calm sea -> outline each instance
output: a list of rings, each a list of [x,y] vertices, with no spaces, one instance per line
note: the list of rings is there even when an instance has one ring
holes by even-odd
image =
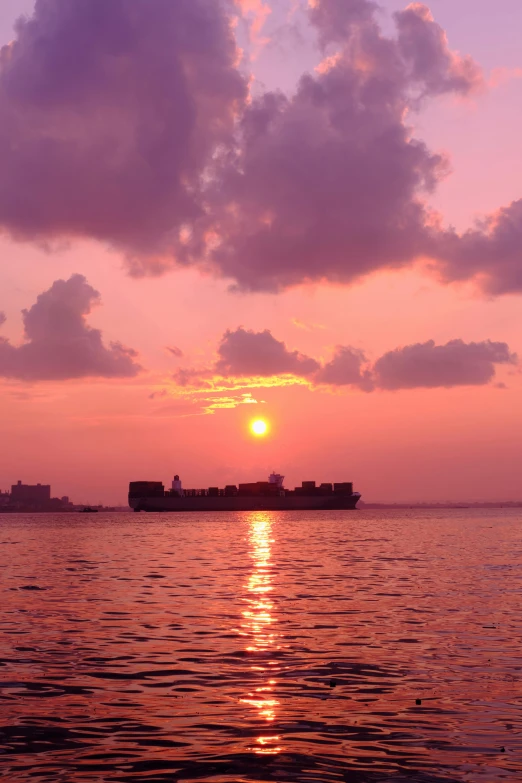
[[[522,512],[513,510],[442,510],[182,515],[0,515],[0,777],[8,783],[48,781],[58,783],[205,781],[346,781],[352,783],[387,781],[522,781]]]

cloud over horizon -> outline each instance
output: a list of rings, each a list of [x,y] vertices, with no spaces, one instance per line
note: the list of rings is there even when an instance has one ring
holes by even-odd
[[[456,386],[477,385],[487,385],[495,376],[496,364],[515,365],[519,359],[515,354],[511,353],[507,343],[487,341],[466,343],[457,338],[444,345],[436,345],[433,340],[403,347],[386,353],[375,362],[373,369],[376,386],[384,390],[391,390],[421,388],[451,388]]]
[[[372,364],[363,351],[349,346],[337,346],[330,361],[322,363],[313,358],[288,349],[284,342],[276,340],[268,329],[257,333],[240,327],[234,331],[226,330],[217,350],[217,359],[212,365],[199,368],[181,368],[172,377],[179,387],[198,389],[223,388],[222,381],[229,381],[238,389],[243,378],[249,386],[263,385],[263,380],[282,378],[286,385],[293,378],[295,383],[305,382],[311,386],[347,387],[365,392],[486,385],[494,379],[497,365],[518,365],[518,358],[506,343],[487,341],[466,343],[458,338],[443,345],[436,345],[434,341],[404,346],[385,353]]]
[[[111,342],[108,347],[103,344],[101,331],[87,325],[86,317],[100,301],[100,295],[82,275],[74,274],[67,280],[56,280],[49,289],[38,296],[35,304],[28,310],[22,310],[25,342],[17,346],[10,343],[6,338],[0,337],[0,377],[25,381],[44,381],[94,377],[107,378],[130,377],[137,375],[141,368],[135,360],[137,353],[117,342]],[[0,325],[5,321],[0,314]]]
[[[367,391],[372,391],[374,387],[372,376],[368,360],[363,351],[347,346],[337,346],[332,359],[323,365],[314,376],[314,381],[319,384],[334,386],[351,386]]]
[[[268,91],[248,99],[248,74],[241,70],[241,54],[234,36],[233,19],[242,11],[257,37],[270,7],[259,0],[153,0],[74,0],[37,0],[32,18],[18,21],[15,40],[0,50],[0,226],[17,240],[38,241],[74,237],[90,237],[120,250],[132,275],[159,274],[176,265],[202,265],[247,291],[275,291],[315,280],[348,284],[380,269],[398,268],[429,257],[444,282],[475,279],[486,291],[496,294],[522,290],[522,199],[502,208],[462,234],[445,227],[425,202],[448,171],[447,160],[413,136],[406,117],[427,101],[445,94],[464,96],[483,90],[485,77],[472,58],[455,53],[425,4],[415,2],[394,15],[395,33],[385,37],[376,20],[377,4],[366,0],[314,0],[308,15],[325,58],[314,74],[303,74],[292,95]]]
[[[222,377],[237,376],[258,376],[267,377],[284,374],[293,374],[306,377],[311,375],[319,369],[319,363],[315,360],[296,351],[289,351],[284,342],[276,340],[268,329],[261,332],[256,332],[240,327],[234,331],[227,330],[224,335],[218,347],[218,358],[213,369]]]

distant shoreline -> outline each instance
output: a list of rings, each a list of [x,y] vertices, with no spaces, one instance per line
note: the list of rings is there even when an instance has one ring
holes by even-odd
[[[43,513],[50,514],[68,514],[82,513],[85,507],[77,507],[72,509],[62,508],[51,509],[39,508],[10,508],[3,506],[5,507],[0,507],[0,514],[39,514]],[[131,512],[132,508],[91,506],[91,508],[103,513],[124,513]]]
[[[468,503],[464,502],[446,503],[359,503],[359,510],[370,509],[466,509],[471,509],[490,508],[494,509],[505,508],[522,508],[522,501],[509,501],[507,502],[496,502]]]
[[[522,509],[522,501],[508,501],[510,502],[458,503],[447,503],[443,504],[431,503],[360,503],[357,511],[372,510],[406,510],[410,509],[414,510],[477,509]],[[4,507],[0,507],[0,514],[72,514],[81,513],[82,508],[70,509],[11,509]],[[96,507],[100,513],[130,513],[134,510],[130,508],[114,507]]]

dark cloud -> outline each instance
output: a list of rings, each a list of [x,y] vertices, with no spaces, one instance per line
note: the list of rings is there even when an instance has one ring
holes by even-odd
[[[482,71],[470,56],[463,57],[450,50],[445,32],[434,20],[429,8],[421,3],[413,2],[405,10],[394,14],[398,32],[398,49],[409,70],[409,77],[412,83],[424,85],[423,92],[434,95],[450,92],[466,94],[484,85]]]
[[[1,325],[6,322],[6,317],[4,312],[0,311],[0,325]]]
[[[324,47],[333,42],[342,44],[348,40],[353,31],[353,25],[371,22],[374,11],[378,8],[377,4],[368,0],[316,0],[310,3],[309,17],[311,21],[319,31],[319,40]]]
[[[398,40],[383,37],[374,19],[371,3],[340,0],[318,0],[310,14],[324,43],[333,42],[336,48],[314,75],[304,75],[292,97],[270,92],[259,97],[246,108],[241,121],[241,142],[235,162],[227,158],[209,195],[211,225],[219,240],[211,255],[219,270],[246,290],[274,290],[309,281],[352,281],[379,268],[402,266],[432,251],[439,230],[429,227],[432,221],[423,200],[448,170],[445,158],[430,152],[424,143],[414,138],[405,122],[405,114],[427,96],[450,91],[465,93],[478,84],[479,72],[470,60],[462,61],[448,49],[440,29],[419,5],[397,18],[401,27]]]
[[[331,360],[322,364],[312,358],[289,350],[283,342],[276,340],[268,330],[260,332],[249,331],[241,328],[226,332],[218,348],[219,359],[210,367],[181,369],[173,376],[178,386],[199,389],[212,389],[223,380],[238,384],[242,379],[271,378],[278,376],[293,376],[297,382],[307,381],[313,385],[336,387],[349,387],[365,391],[423,388],[447,388],[455,386],[486,385],[495,378],[496,365],[517,365],[518,359],[506,343],[489,341],[466,343],[459,339],[437,346],[434,341],[402,347],[384,354],[372,365],[363,351],[347,346],[337,346]]]
[[[476,277],[486,292],[493,294],[501,294],[522,291],[522,199],[521,199],[491,215],[462,235],[449,231],[440,235],[437,241],[436,254],[441,263],[441,274],[446,281],[464,280]]]
[[[506,343],[487,341],[476,343],[466,343],[457,339],[442,345],[436,345],[433,341],[407,346],[384,354],[375,364],[373,370],[376,386],[389,390],[399,389],[448,387],[473,385],[485,385],[494,378],[496,364],[517,364],[517,356],[511,353]]]
[[[338,346],[331,361],[323,365],[319,371],[315,373],[314,378],[315,383],[337,386],[353,386],[369,391],[373,390],[373,382],[371,373],[368,367],[368,361],[363,351],[348,347]]]
[[[75,235],[91,237],[117,245],[129,252],[129,263],[139,269],[141,256],[146,258],[149,271],[160,270],[164,253],[182,255],[179,232],[201,215],[201,178],[217,149],[231,143],[234,115],[246,97],[246,82],[235,66],[237,51],[224,0],[40,0],[36,1],[33,17],[18,21],[15,41],[0,51],[0,223],[16,237],[32,239]]]
[[[177,358],[181,358],[184,356],[183,351],[179,348],[175,346],[166,346],[166,350],[171,354]]]
[[[26,342],[17,347],[4,338],[0,338],[0,376],[26,381],[57,380],[86,377],[130,377],[136,375],[141,369],[135,360],[136,352],[117,343],[110,343],[109,348],[103,344],[101,332],[87,325],[86,317],[100,300],[100,294],[89,285],[84,277],[77,274],[66,280],[58,280],[46,291],[38,296],[36,303],[28,310],[22,310]]]
[[[18,22],[15,40],[0,51],[0,227],[19,239],[42,241],[78,236],[94,238],[124,251],[132,274],[156,274],[175,264],[201,264],[246,290],[277,290],[309,281],[351,282],[381,268],[396,268],[429,256],[446,280],[475,279],[493,294],[522,289],[522,202],[515,202],[462,235],[443,228],[427,208],[424,201],[448,170],[446,160],[413,136],[406,117],[424,101],[444,93],[466,94],[480,87],[484,79],[475,61],[450,49],[444,32],[421,2],[395,15],[396,34],[386,37],[377,25],[376,4],[367,0],[314,0],[308,13],[326,57],[315,74],[304,74],[291,97],[270,91],[249,102],[231,21],[239,6],[228,0],[37,0],[33,17]]]
[[[292,374],[306,377],[312,374],[320,368],[317,361],[296,351],[289,351],[284,342],[276,340],[268,329],[258,333],[241,327],[233,331],[227,330],[218,348],[218,359],[215,364],[214,371],[223,377],[232,376],[258,376],[269,377],[277,375]]]

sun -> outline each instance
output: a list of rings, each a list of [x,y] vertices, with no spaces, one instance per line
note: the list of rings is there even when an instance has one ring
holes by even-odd
[[[267,433],[268,429],[267,422],[261,419],[257,419],[259,420],[254,420],[251,424],[251,429],[254,435],[259,436],[263,436]]]

